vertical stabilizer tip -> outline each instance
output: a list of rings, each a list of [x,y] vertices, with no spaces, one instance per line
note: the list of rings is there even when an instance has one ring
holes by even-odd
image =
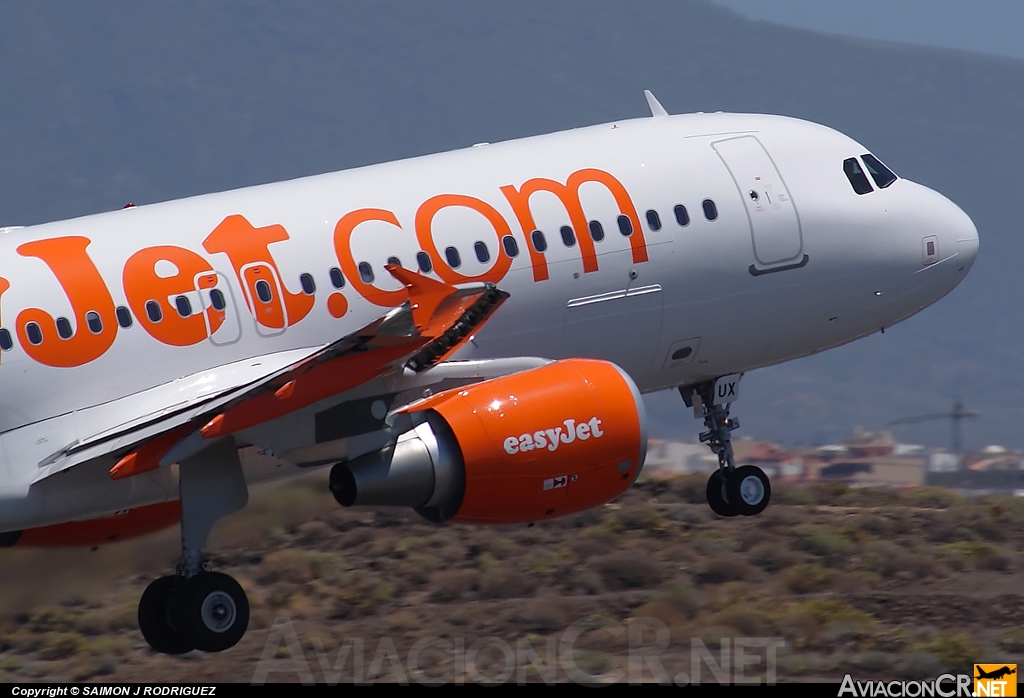
[[[652,117],[663,117],[668,115],[668,113],[653,94],[650,90],[644,90],[644,94],[651,112]]]

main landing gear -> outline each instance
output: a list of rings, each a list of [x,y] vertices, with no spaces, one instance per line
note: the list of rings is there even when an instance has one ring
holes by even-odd
[[[157,579],[146,588],[139,603],[138,620],[142,635],[155,651],[176,656],[196,649],[208,652],[220,652],[237,644],[246,631],[249,619],[249,604],[245,593],[237,582],[228,575],[210,571],[201,551],[215,522],[224,516],[244,507],[249,497],[234,441],[228,438],[179,463],[179,485],[181,508],[182,555],[175,574]]]
[[[760,468],[752,465],[735,466],[730,433],[739,427],[738,420],[730,418],[731,401],[725,401],[730,397],[734,398],[739,376],[727,376],[717,380],[678,388],[686,405],[700,411],[707,430],[700,434],[700,441],[707,444],[718,457],[719,468],[709,478],[706,489],[707,500],[710,507],[717,514],[728,517],[740,515],[751,516],[761,513],[770,502],[771,490],[769,478]]]

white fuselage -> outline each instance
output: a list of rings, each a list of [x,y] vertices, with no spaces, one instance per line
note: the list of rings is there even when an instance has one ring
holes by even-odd
[[[967,215],[941,195],[904,179],[858,196],[843,171],[843,161],[868,151],[836,131],[783,116],[696,114],[624,121],[341,172],[13,230],[0,237],[0,276],[10,285],[0,296],[0,323],[12,340],[0,357],[0,531],[95,515],[177,496],[169,468],[112,483],[106,461],[39,478],[49,456],[69,444],[240,383],[362,327],[404,299],[401,285],[382,268],[391,257],[416,270],[418,252],[429,254],[431,274],[451,283],[490,281],[511,297],[458,355],[458,359],[585,356],[613,361],[627,370],[644,392],[761,367],[838,346],[906,318],[944,296],[964,278],[977,253],[978,235]],[[685,206],[688,225],[678,224],[675,207]],[[705,216],[705,201],[713,202],[717,218]],[[591,233],[591,220],[600,223],[604,235]]]

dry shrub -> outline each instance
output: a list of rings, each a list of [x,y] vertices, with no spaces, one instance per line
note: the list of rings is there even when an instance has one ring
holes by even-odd
[[[479,590],[481,598],[519,598],[529,596],[535,588],[535,583],[531,578],[514,569],[503,569],[483,574],[479,579]]]
[[[750,637],[762,637],[778,633],[777,621],[768,613],[763,610],[750,605],[738,604],[727,608],[715,616],[718,623],[736,630],[741,634]]]
[[[822,505],[836,505],[840,504],[842,499],[847,496],[851,488],[846,483],[820,482],[810,486],[809,490],[813,496],[816,503]]]
[[[964,503],[964,497],[951,490],[934,486],[923,486],[912,489],[904,495],[905,501],[909,506],[943,509],[959,505]]]
[[[940,633],[928,643],[919,648],[936,656],[946,670],[967,673],[973,671],[973,664],[984,659],[984,652],[975,640],[968,634],[964,632],[954,632],[950,633]]]
[[[615,513],[615,518],[625,530],[638,530],[653,533],[664,533],[668,523],[650,506],[642,505],[623,505],[621,509]]]
[[[814,494],[808,487],[786,482],[772,483],[771,500],[773,504],[784,505],[807,505],[814,504],[816,500]]]
[[[829,566],[836,566],[842,563],[854,548],[853,543],[838,530],[831,526],[815,525],[800,525],[794,531],[796,539],[793,545],[823,559]]]
[[[712,529],[696,533],[688,542],[689,547],[708,557],[716,557],[732,553],[738,550],[740,546],[736,539],[725,535],[720,530]]]
[[[1020,626],[1009,631],[1000,639],[1000,646],[1011,652],[1018,653],[1024,653],[1024,626]]]
[[[736,536],[736,540],[738,545],[738,549],[742,551],[748,551],[759,544],[767,542],[777,542],[777,537],[768,533],[760,528],[754,527],[740,530]]]
[[[290,549],[281,549],[268,554],[261,560],[259,579],[264,585],[280,581],[302,584],[317,579],[325,579],[335,582],[339,582],[345,565],[339,555],[327,552]]]
[[[832,580],[833,573],[817,563],[807,563],[794,566],[787,569],[782,576],[785,587],[794,593],[803,594],[816,592],[827,588]]]
[[[64,659],[75,655],[84,649],[85,645],[83,638],[76,633],[52,633],[46,640],[42,647],[38,651],[39,658],[47,660],[55,660]]]
[[[374,530],[367,526],[358,526],[343,534],[340,538],[340,544],[343,549],[356,548],[372,541],[375,537]]]
[[[571,619],[571,612],[564,600],[558,597],[544,596],[530,599],[522,608],[518,614],[519,620],[530,630],[536,632],[550,632],[560,628],[569,623]]]
[[[633,611],[632,616],[635,619],[653,618],[663,622],[666,626],[675,627],[682,625],[690,619],[688,615],[675,606],[675,605],[664,600],[656,600],[645,604]]]
[[[332,540],[337,534],[333,528],[325,522],[317,520],[313,520],[297,525],[296,532],[299,541],[306,544],[312,544]]]
[[[967,566],[963,562],[969,562],[979,568],[1000,571],[1009,571],[1012,566],[1012,559],[1002,550],[993,544],[979,541],[961,541],[940,546],[944,558],[957,568],[962,569]]]
[[[663,586],[660,599],[670,604],[690,618],[696,617],[699,606],[699,596],[696,590],[686,580],[677,579],[666,582]]]
[[[568,543],[569,547],[577,558],[582,559],[586,559],[596,555],[607,553],[610,549],[609,546],[590,536],[574,536]]]
[[[928,652],[916,651],[908,653],[897,662],[896,673],[900,678],[915,680],[921,680],[934,678],[943,672],[943,664],[935,654]]]
[[[865,545],[859,560],[860,564],[864,569],[887,578],[897,577],[905,579],[926,579],[932,577],[944,576],[945,570],[932,555],[913,552],[887,541],[873,541]]]
[[[735,557],[720,557],[707,560],[696,575],[696,580],[702,584],[713,584],[748,579],[754,575],[754,570],[745,560]]]
[[[706,504],[707,500],[706,498],[707,476],[702,474],[690,474],[675,479],[674,486],[675,492],[679,498],[686,502],[693,504]]]
[[[479,574],[472,570],[444,570],[434,574],[431,579],[431,584],[434,589],[430,596],[432,601],[445,603],[457,601],[468,595],[477,588],[479,581]]]
[[[874,512],[858,514],[854,520],[853,526],[858,530],[873,536],[882,537],[887,537],[893,535],[896,531],[893,521],[889,518],[880,514]]]
[[[637,551],[617,551],[604,556],[592,558],[589,562],[591,567],[600,574],[606,586],[610,589],[640,588],[653,586],[662,580],[663,573],[659,564],[648,556],[643,555]]]
[[[766,541],[751,548],[748,554],[749,561],[769,573],[776,573],[795,564],[799,560],[799,556],[795,554],[784,545],[779,542],[770,542]]]

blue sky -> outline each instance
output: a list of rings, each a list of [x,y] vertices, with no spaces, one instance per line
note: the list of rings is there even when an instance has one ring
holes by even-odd
[[[783,25],[866,38],[899,41],[995,54],[1024,60],[1024,0],[711,0],[715,4],[729,8],[749,18],[771,21]]]

